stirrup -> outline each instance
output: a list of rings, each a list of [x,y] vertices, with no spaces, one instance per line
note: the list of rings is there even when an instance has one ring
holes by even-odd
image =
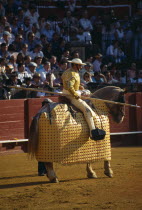
[[[102,129],[97,128],[92,130],[91,131],[91,137],[89,137],[93,140],[103,140],[105,138],[106,132]]]

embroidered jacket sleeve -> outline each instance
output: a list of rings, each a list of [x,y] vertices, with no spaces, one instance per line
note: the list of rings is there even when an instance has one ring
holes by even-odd
[[[73,69],[69,69],[65,71],[62,76],[63,84],[63,88],[69,91],[72,96],[76,98],[78,97],[78,95],[76,91],[79,90],[80,82],[80,77],[78,73],[74,71],[71,70]]]

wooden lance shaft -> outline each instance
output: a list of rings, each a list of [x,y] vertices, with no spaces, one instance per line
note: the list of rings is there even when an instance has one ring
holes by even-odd
[[[39,92],[48,93],[54,95],[67,96],[69,95],[61,93],[55,92],[53,92],[41,89],[33,88],[28,88],[16,86],[7,86],[8,88],[12,88],[28,91],[32,91]],[[141,108],[141,106],[135,105],[124,103],[118,102],[107,100],[97,98],[93,98],[84,96],[81,96],[81,99],[93,101],[95,100],[102,101],[108,103],[122,105],[138,108]]]

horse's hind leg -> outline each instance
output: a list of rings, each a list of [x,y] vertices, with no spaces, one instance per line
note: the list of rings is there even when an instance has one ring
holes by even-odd
[[[96,172],[93,170],[90,163],[87,163],[86,169],[87,173],[87,177],[90,178],[97,178]]]
[[[112,178],[113,176],[113,170],[111,168],[110,161],[104,161],[104,174],[109,177]]]
[[[51,162],[45,162],[45,166],[47,171],[47,176],[49,179],[51,183],[58,183],[59,182],[54,170],[53,165],[53,163]]]

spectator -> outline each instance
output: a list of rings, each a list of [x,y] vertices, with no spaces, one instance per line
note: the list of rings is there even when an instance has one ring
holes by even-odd
[[[101,73],[103,73],[107,70],[108,66],[107,65],[103,63],[102,65],[101,63],[100,70],[101,68]]]
[[[87,31],[91,32],[93,29],[91,22],[88,18],[88,13],[86,9],[82,14],[82,17],[79,21],[80,26],[84,29],[82,30],[89,32]]]
[[[10,25],[7,21],[7,17],[5,16],[0,16],[0,33],[3,33],[6,26],[10,26]]]
[[[67,49],[66,48],[63,52],[61,59],[61,60],[64,59],[68,60],[70,57],[70,51]]]
[[[50,59],[52,55],[52,47],[51,43],[48,43],[43,46],[43,50],[42,50],[45,58]]]
[[[3,34],[3,36],[0,40],[0,44],[5,43],[8,45],[11,44],[11,38],[10,40],[11,36],[11,35],[8,31],[4,31]]]
[[[9,39],[11,44],[15,39],[15,36],[12,32],[12,28],[10,26],[6,26],[5,28],[5,32],[6,31],[10,33],[10,38]]]
[[[114,79],[110,72],[111,71],[106,71],[105,70],[104,75],[106,79],[106,83],[109,84],[114,84],[118,83],[118,80]]]
[[[22,53],[18,53],[17,56],[16,62],[17,64],[22,63],[24,63],[24,55]]]
[[[86,85],[91,82],[93,82],[91,75],[89,72],[85,72],[83,75],[82,79],[81,80],[81,84],[86,88],[88,87]]]
[[[113,41],[114,43],[115,38],[115,34],[114,36],[115,32],[114,23],[106,23],[108,24],[104,24],[102,27],[102,49],[103,53],[105,53],[108,46],[110,46]]]
[[[37,43],[39,39],[40,41],[40,35],[39,28],[37,23],[35,23],[31,26],[31,30],[27,32],[26,37],[28,33],[31,32],[35,34],[35,40],[37,40]]]
[[[128,82],[131,82],[135,77],[136,79],[137,69],[136,63],[131,63],[130,69],[127,70],[127,78]]]
[[[78,50],[74,50],[71,54],[71,59],[78,58],[80,57],[79,51]]]
[[[98,53],[99,54],[95,55],[95,61],[93,63],[93,71],[96,72],[100,72],[101,71],[100,67],[102,63],[102,54]]]
[[[52,18],[50,18],[51,29],[55,31],[55,33],[60,34],[60,30],[61,32],[58,22],[59,24],[58,17],[56,16],[52,16]]]
[[[50,73],[52,78],[54,78],[52,80],[56,79],[55,78],[55,77],[51,70],[51,63],[47,61],[44,63],[43,70],[42,68],[39,72],[41,76],[41,81],[43,81],[43,83],[46,79],[46,75]],[[53,85],[52,86],[53,88]]]
[[[90,62],[86,62],[86,63],[82,69],[80,71],[80,78],[83,79],[84,73],[87,72],[92,76],[94,75],[94,72],[92,70],[92,64]]]
[[[24,21],[24,12],[22,8],[20,7],[19,6],[17,13],[18,21],[17,25],[18,23],[18,27],[22,26]]]
[[[16,52],[20,52],[22,50],[23,40],[23,36],[19,34],[16,34],[15,39],[12,43],[14,46],[16,50]]]
[[[3,7],[3,3],[4,2],[0,1],[0,17],[5,16],[5,8]]]
[[[107,62],[110,62],[115,63],[118,50],[119,44],[119,43],[116,39],[113,43],[108,46],[106,52]]]
[[[30,5],[28,10],[25,12],[25,16],[29,17],[31,25],[32,24],[39,22],[38,21],[39,14],[38,13],[36,10],[36,6],[34,5]]]
[[[55,79],[56,79],[53,73],[47,73],[46,75],[46,79],[44,81],[44,88],[46,88],[50,91],[51,91],[55,90],[53,88]]]
[[[42,45],[40,44],[36,44],[33,50],[33,51],[30,52],[30,57],[31,55],[32,60],[34,60],[34,58],[38,56],[43,58],[44,54],[43,56],[42,47]]]
[[[76,0],[69,0],[67,1],[68,5],[68,10],[73,13],[75,12],[76,8]]]
[[[46,23],[45,18],[40,16],[39,15],[38,22],[37,22],[40,32],[42,31]]]
[[[8,86],[21,86],[22,84],[20,80],[19,81],[17,72],[13,72],[9,75],[9,79],[6,80],[5,85]]]
[[[72,15],[71,11],[68,10],[66,13],[66,15],[63,19],[62,23],[63,27],[67,29],[68,33],[69,34],[75,31],[76,33],[78,30],[78,25],[79,27],[78,22],[78,20],[74,17]]]
[[[9,59],[9,63],[8,64],[12,65],[14,69],[14,71],[17,71],[17,67],[16,58],[13,54]]]
[[[26,69],[28,68],[29,64],[30,64],[32,59],[31,60],[31,56],[28,55],[24,57],[24,62]]]
[[[18,29],[18,34],[25,38],[24,31],[23,27],[21,26],[19,26]]]
[[[55,75],[57,79],[60,72],[60,74],[63,73],[66,69],[67,71],[68,61],[66,59],[62,59],[60,62],[60,64],[58,68],[58,70],[57,68],[54,72],[54,76]]]
[[[53,87],[58,87],[58,89],[56,89],[56,92],[61,92],[63,87],[62,80],[62,78],[61,77],[63,72],[61,71],[59,71],[58,73],[58,77],[57,75],[56,79],[53,80]],[[51,83],[51,85],[52,85],[52,84]]]
[[[23,43],[21,47],[21,49],[20,53],[21,53],[25,56],[30,55],[30,52],[28,50],[28,44],[24,43]]]
[[[29,75],[27,71],[25,71],[25,65],[23,63],[19,63],[17,67],[18,70],[17,75],[18,73],[18,78],[21,82],[22,84],[24,82],[25,78],[29,77]]]
[[[15,54],[16,54],[16,50],[14,45],[12,44],[11,43],[8,47],[8,52],[10,57]]]
[[[37,65],[36,70],[36,72],[38,72],[43,68],[42,61],[42,57],[40,56],[36,56],[34,60],[34,61]]]
[[[42,34],[41,33],[40,38],[37,42],[37,43],[42,45],[43,47],[48,44],[47,38],[46,35]]]
[[[34,62],[30,62],[28,66],[27,71],[29,75],[29,77],[33,78],[33,76],[36,72],[36,70],[37,64]]]
[[[94,76],[92,76],[92,80],[94,83],[101,84],[106,83],[106,79],[104,75],[97,71],[95,73],[94,71]]]
[[[14,69],[12,65],[8,64],[5,65],[4,79],[5,80],[9,79],[11,74],[14,72]]]
[[[51,67],[52,72],[56,71],[58,68],[59,67],[57,61],[57,57],[53,55],[52,55],[50,59]]]
[[[122,27],[121,26],[121,25],[117,27],[115,31],[115,39],[121,42],[122,44],[124,37],[124,31]]]
[[[28,50],[31,51],[33,50],[37,43],[37,41],[35,39],[35,34],[33,32],[29,32],[27,36],[27,38],[26,42],[28,45]]]
[[[36,72],[33,76],[33,78],[31,82],[31,88],[38,88],[43,86],[43,83],[41,82],[41,78],[40,74]]]
[[[24,19],[24,21],[22,25],[21,25],[24,31],[24,36],[26,39],[27,32],[31,30],[31,26],[30,19],[28,16],[25,16]]]
[[[18,17],[14,16],[12,20],[11,29],[12,27],[12,32],[15,36],[18,32]]]
[[[51,30],[51,25],[49,21],[47,21],[45,25],[45,26],[41,32],[43,34],[47,37],[47,41],[50,42],[51,42],[51,41],[53,37],[53,35],[55,32],[52,28]]]
[[[1,46],[0,49],[0,57],[6,58],[6,60],[9,56],[8,49],[8,45],[6,43],[2,43],[0,46]]]

